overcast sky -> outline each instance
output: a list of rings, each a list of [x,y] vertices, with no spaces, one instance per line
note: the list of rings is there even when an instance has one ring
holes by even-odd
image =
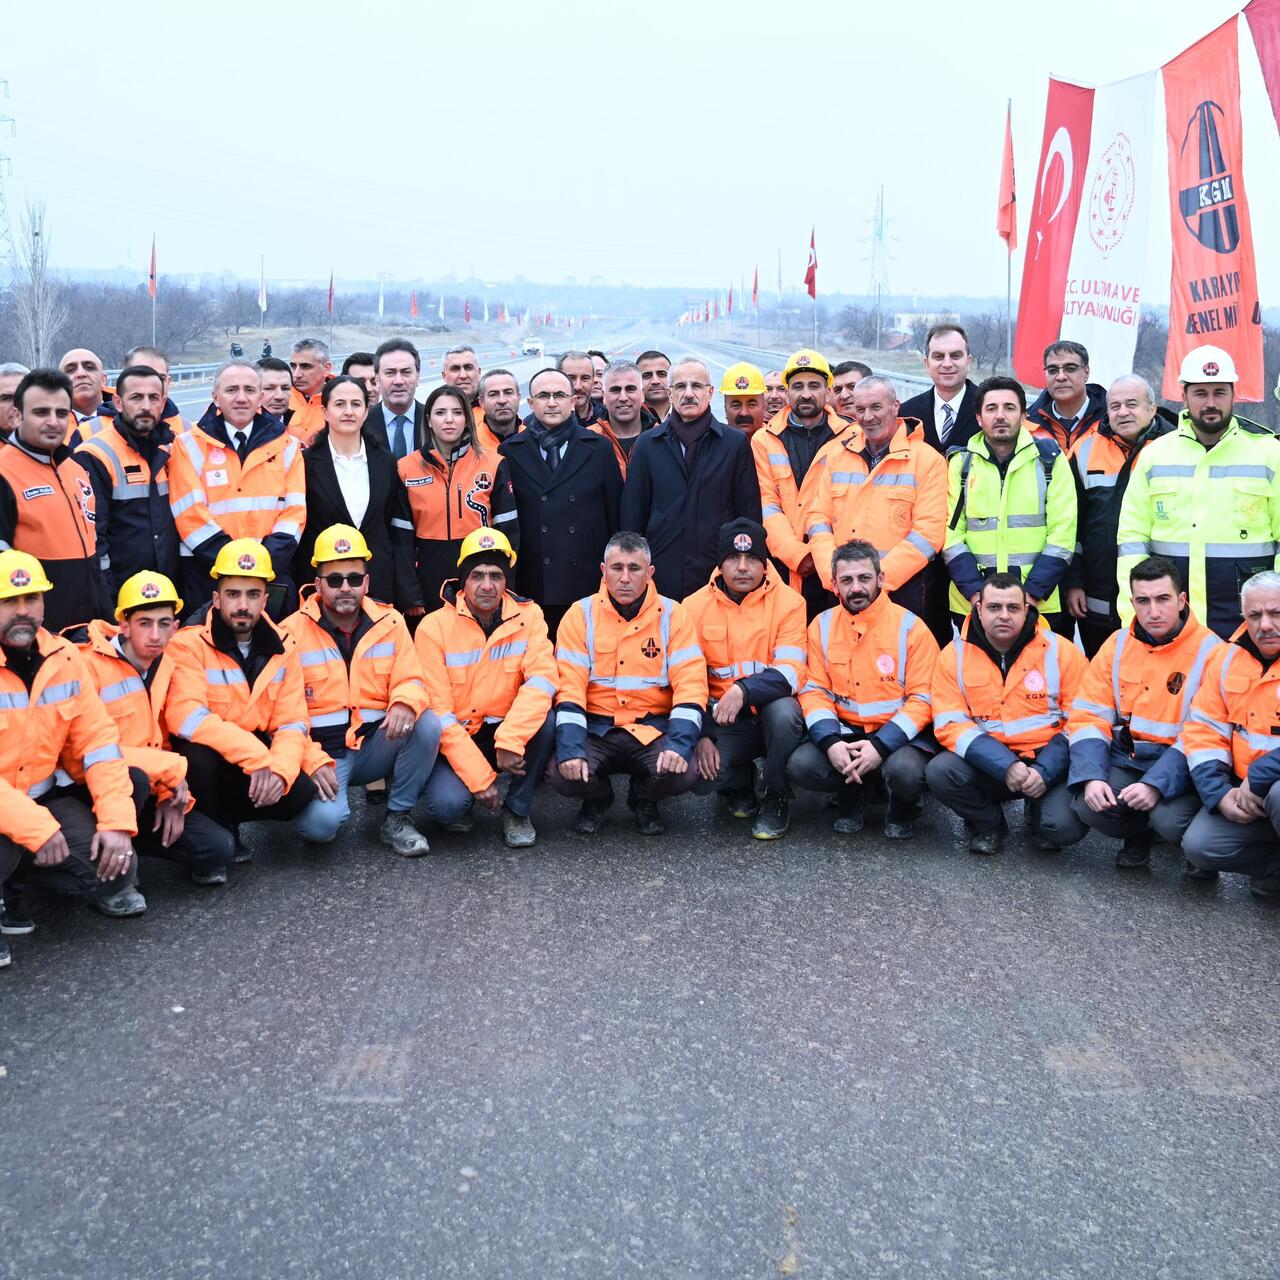
[[[875,7],[817,0],[801,5],[751,0],[648,0],[640,5],[523,0],[441,6],[404,3],[282,5],[225,0],[191,7],[51,0],[32,21],[8,24],[0,65],[17,125],[8,190],[15,225],[27,198],[45,199],[57,267],[129,266],[144,276],[154,230],[161,272],[228,271],[255,278],[261,252],[269,279],[392,276],[406,281],[474,271],[485,279],[582,279],[723,289],[760,265],[762,288],[775,282],[779,247],[786,286],[799,285],[816,223],[821,288],[862,293],[868,279],[868,221],[882,183],[895,242],[889,280],[895,292],[1003,294],[1006,254],[993,228],[1006,97],[1013,98],[1021,241],[1026,239],[1049,73],[1097,85],[1165,62],[1236,11],[1234,0],[1085,0],[1050,8],[1030,0],[924,0]],[[1280,144],[1245,23],[1241,22],[1245,165],[1264,305],[1280,296],[1280,169]],[[1148,300],[1168,295],[1167,201],[1155,200]]]

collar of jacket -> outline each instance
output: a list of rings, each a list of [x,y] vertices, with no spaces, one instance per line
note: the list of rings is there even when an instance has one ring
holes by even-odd
[[[376,452],[390,453],[389,448],[379,439],[377,435],[362,428],[361,435],[362,444],[367,455]],[[330,431],[327,423],[314,437],[308,451],[315,449],[321,446],[327,446],[330,438]]]
[[[462,439],[452,455],[446,460],[434,442],[423,444],[418,451],[424,462],[435,470],[446,473],[451,466],[465,458],[469,453],[474,455],[478,452],[473,439]]]
[[[305,615],[322,627],[328,625],[322,611],[317,588],[312,583],[299,589],[300,602],[298,612]],[[374,600],[366,595],[362,602],[362,613],[373,623],[379,622],[395,611],[389,606]]]
[[[174,434],[169,424],[162,416],[148,433],[141,433],[128,426],[121,417],[117,416],[114,423],[115,428],[132,448],[141,456],[147,457],[158,447],[173,444]]]
[[[40,463],[56,467],[71,457],[71,451],[65,444],[57,446],[50,454],[33,448],[25,443],[15,431],[9,439],[9,446],[14,448]]]
[[[1036,452],[1035,439],[1025,424],[1020,426],[1009,461],[1010,467],[1019,455],[1027,451]],[[974,454],[995,465],[995,460],[991,452],[985,435],[979,429],[962,448],[967,448]]]
[[[238,645],[230,628],[223,620],[219,612],[210,608],[202,630],[206,641],[211,647],[238,661],[240,656]],[[255,626],[250,638],[250,653],[258,653],[271,656],[284,654],[285,650],[283,640],[279,632],[264,612]]]
[[[762,429],[776,438],[780,438],[782,433],[788,426],[790,414],[790,405],[765,421]],[[833,439],[841,439],[853,425],[851,421],[840,416],[834,409],[828,406],[826,410],[827,425],[833,434]]]
[[[63,636],[75,644],[86,644],[94,653],[124,661],[114,642],[120,630],[118,625],[101,619],[93,619],[88,623],[63,631]],[[83,641],[79,638],[82,633]]]
[[[42,661],[53,654],[76,648],[73,644],[62,636],[53,634],[41,626],[36,629],[34,647]],[[0,647],[0,668],[8,664],[2,647]]]
[[[1177,416],[1163,406],[1157,406],[1156,414],[1147,427],[1132,444],[1125,441],[1115,430],[1107,416],[1095,427],[1098,435],[1113,440],[1129,453],[1135,454],[1147,443],[1177,429]]]
[[[992,645],[983,628],[976,610],[972,611],[967,617],[960,638],[961,643],[969,643],[984,653],[998,669],[1005,673],[1012,668],[1023,651],[1035,637],[1040,629],[1040,615],[1035,607],[1029,605],[1023,628],[1008,651],[1002,654]]]
[[[924,438],[923,425],[919,419],[899,417],[897,421],[897,426],[889,442],[887,454],[909,454],[912,442],[922,443]],[[862,427],[856,424],[849,424],[848,429],[840,438],[843,447],[849,452],[860,453],[866,445],[866,437]]]
[[[1188,439],[1201,443],[1196,435],[1189,415],[1185,409],[1179,413],[1176,431],[1181,438]],[[1244,433],[1245,429],[1240,418],[1233,414],[1228,424],[1212,447],[1216,447],[1230,436]]]
[[[260,410],[248,427],[247,439],[252,442],[254,449],[286,433],[280,420]],[[233,449],[225,420],[215,406],[210,405],[196,425],[201,431],[227,448]],[[261,431],[261,436],[255,440],[255,435]]]
[[[1076,429],[1094,417],[1106,416],[1106,389],[1099,384],[1087,383],[1085,388],[1086,396],[1085,402],[1076,420]],[[1026,418],[1038,421],[1042,419],[1052,419],[1055,423],[1062,421],[1053,410],[1051,397],[1046,387],[1026,411]]]
[[[445,581],[441,589],[441,599],[448,606],[455,609],[462,617],[475,618],[466,602],[461,582],[458,578]],[[502,595],[499,606],[504,621],[509,620],[515,614],[505,612],[503,606],[509,601],[518,607],[528,605],[531,599],[516,593],[508,584]]]
[[[711,409],[709,408],[694,421],[699,423],[705,420],[707,431],[722,437],[726,429],[725,424],[716,419]],[[661,425],[661,431],[667,438],[678,442],[678,437],[676,436],[674,420],[677,416],[673,408]]]
[[[602,578],[601,583],[596,599],[599,604],[621,622],[637,622],[660,609],[658,590],[652,581],[648,585],[635,615],[629,619],[619,613],[608,590],[606,581]]]
[[[1195,629],[1194,617],[1189,606],[1181,612],[1177,630],[1164,640],[1156,640],[1140,625],[1136,617],[1132,620],[1129,630],[1134,639],[1151,649],[1165,648],[1176,644],[1178,640]]]
[[[870,628],[877,624],[891,603],[887,591],[881,590],[875,599],[863,610],[855,614],[850,612],[839,600],[834,607],[843,618],[845,623],[853,628],[858,635],[865,635]]]
[[[593,424],[599,422],[602,418],[607,420],[607,415],[601,402],[589,397],[587,414],[585,418],[578,414],[576,408],[574,416],[579,425],[589,428]]]
[[[1280,660],[1280,654],[1272,658],[1268,658],[1263,655],[1248,632],[1246,624],[1242,623],[1238,630],[1233,634],[1228,643],[1239,647],[1251,656],[1260,666],[1264,675],[1273,664]]]
[[[736,600],[723,580],[720,566],[714,566],[709,579],[710,585],[727,601],[736,607],[741,607],[751,602],[762,600],[777,587],[779,580],[772,564],[766,561],[764,576],[760,585],[740,600]]]

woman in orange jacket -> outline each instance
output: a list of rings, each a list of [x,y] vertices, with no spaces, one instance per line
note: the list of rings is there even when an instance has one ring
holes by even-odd
[[[459,550],[466,535],[480,527],[500,528],[514,547],[518,547],[517,515],[506,460],[480,446],[470,405],[464,394],[447,384],[434,389],[424,405],[424,444],[399,461],[398,468],[408,494],[415,535],[415,567],[427,612],[440,607],[443,584],[455,576]]]

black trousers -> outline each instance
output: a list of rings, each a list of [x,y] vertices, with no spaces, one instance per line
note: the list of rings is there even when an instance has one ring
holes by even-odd
[[[546,777],[553,789],[563,796],[595,800],[610,800],[614,796],[610,776],[616,773],[626,773],[634,780],[636,793],[641,800],[654,802],[681,794],[691,789],[696,781],[696,767],[691,761],[685,772],[659,775],[655,772],[658,756],[671,747],[665,734],[645,746],[624,729],[614,728],[602,736],[588,735],[587,742],[588,781],[584,782],[563,778],[555,759],[550,762]]]
[[[239,766],[228,761],[207,746],[175,738],[172,745],[188,759],[188,785],[196,800],[196,812],[204,814],[223,829],[248,821],[286,821],[298,816],[318,793],[315,784],[307,774],[300,773],[294,784],[275,805],[256,808],[249,799],[249,776]]]
[[[229,865],[233,860],[235,848],[234,838],[226,828],[195,807],[185,817],[183,834],[169,847],[162,844],[160,832],[153,830],[156,812],[155,796],[149,792],[137,815],[139,833],[133,843],[138,856],[155,857],[182,865],[193,871],[207,872]]]
[[[787,773],[787,764],[792,754],[805,738],[804,720],[798,701],[792,697],[781,697],[767,704],[756,713],[747,709],[728,725],[716,724],[709,712],[704,717],[702,735],[714,739],[720,754],[720,773],[713,782],[698,781],[696,788],[700,794],[748,790],[752,784],[752,764],[758,758],[764,759],[763,776],[766,788],[789,798],[793,795]]]
[[[1090,612],[1085,618],[1079,621],[1082,645],[1087,658],[1092,659],[1100,649],[1107,638],[1120,628],[1119,618],[1109,619]]]

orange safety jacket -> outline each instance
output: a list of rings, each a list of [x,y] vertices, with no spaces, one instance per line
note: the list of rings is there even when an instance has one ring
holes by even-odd
[[[109,612],[111,603],[97,548],[96,503],[90,478],[82,464],[62,446],[51,455],[30,450],[15,434],[0,452],[0,551],[13,547],[39,558],[54,589],[45,595],[45,624],[52,632]]]
[[[629,455],[623,447],[607,419],[599,418],[586,425],[588,429],[609,440],[613,448],[620,472],[625,482]]]
[[[1066,779],[1068,768],[1068,751],[1063,729],[1085,673],[1086,661],[1078,647],[1053,633],[1038,619],[1033,633],[1020,638],[998,666],[985,640],[974,639],[975,619],[970,614],[959,637],[943,649],[935,668],[932,689],[935,734],[939,743],[987,775],[1000,780],[1018,759],[1033,763],[1049,785]]]
[[[853,426],[819,453],[822,464],[807,514],[806,531],[819,577],[826,589],[832,589],[831,557],[837,546],[857,537],[871,543],[880,553],[887,591],[896,591],[917,575],[940,553],[946,536],[948,475],[946,458],[925,442],[923,425],[917,418],[900,419],[886,454],[870,469],[863,453],[867,442],[861,427]]]
[[[931,687],[938,655],[937,643],[925,623],[881,592],[867,608],[855,615],[840,605],[822,612],[808,627],[807,681],[802,688],[800,700],[810,738],[823,752],[841,737],[842,724],[869,738],[883,759],[927,730],[933,715]]]
[[[161,724],[170,735],[209,747],[248,774],[265,767],[281,778],[288,790],[298,778],[308,741],[308,721],[302,669],[295,646],[286,642],[265,614],[260,619],[252,639],[268,651],[268,658],[251,686],[236,656],[219,646],[214,634],[215,614],[211,611],[203,623],[182,628],[170,641],[165,654],[173,663]],[[265,734],[270,741],[264,743],[257,734]]]
[[[773,565],[767,564],[762,585],[737,602],[722,587],[719,567],[712,574],[709,584],[685,599],[684,608],[691,618],[706,662],[710,699],[719,700],[736,683],[741,682],[749,705],[756,708],[781,696],[796,695],[804,681],[806,654],[805,626],[806,608],[803,596],[781,581]]]
[[[295,387],[291,389],[287,417],[287,431],[305,447],[310,444],[326,424],[322,402],[323,386],[310,397],[305,396]]]
[[[558,671],[542,609],[532,601],[507,591],[500,600],[500,622],[487,635],[469,609],[456,580],[443,588],[444,607],[428,615],[415,631],[414,642],[425,676],[431,705],[442,725],[440,749],[466,788],[479,794],[498,777],[473,739],[485,724],[495,725],[494,746],[521,755],[548,717],[558,686]]]
[[[1111,765],[1144,771],[1142,780],[1157,789],[1166,800],[1182,795],[1191,785],[1180,735],[1212,653],[1224,642],[1189,613],[1176,637],[1164,644],[1153,643],[1134,622],[1109,636],[1090,663],[1070,710],[1068,730],[1071,766],[1068,781],[1071,786],[1107,780]]]
[[[587,735],[599,736],[620,727],[646,746],[665,733],[672,748],[688,761],[697,743],[708,698],[707,669],[692,620],[681,604],[660,595],[650,583],[638,614],[629,621],[617,613],[603,581],[597,594],[571,605],[558,626],[556,648],[559,682],[556,704],[557,761],[586,758]]]
[[[60,770],[84,779],[91,793],[97,828],[137,835],[132,787],[116,727],[101,701],[79,650],[70,642],[39,627],[34,643],[41,657],[30,690],[8,664],[0,649],[0,834],[34,853],[60,829],[56,817],[36,800],[68,777],[57,778]]]
[[[1193,782],[1204,806],[1212,811],[1237,781],[1249,778],[1251,790],[1257,777],[1255,762],[1268,761],[1280,743],[1280,662],[1265,661],[1243,625],[1230,640],[1212,653],[1205,667],[1203,677],[1182,732],[1183,746]],[[1263,795],[1269,788],[1270,778],[1257,790]]]
[[[119,626],[95,619],[85,628],[76,628],[67,638],[76,643],[91,675],[100,700],[116,726],[126,765],[142,769],[150,779],[152,792],[160,803],[168,801],[189,772],[185,757],[166,748],[166,740],[160,726],[160,713],[169,685],[171,665],[166,655],[161,657],[149,687],[118,646]],[[68,771],[79,781],[74,769]],[[195,804],[191,799],[188,810]]]
[[[263,441],[252,446],[242,466],[236,450],[220,437],[226,424],[212,408],[190,431],[176,438],[169,464],[170,507],[182,541],[181,556],[196,558],[206,570],[211,567],[218,549],[229,539],[251,538],[264,542],[278,576],[289,573],[306,518],[305,468],[300,443],[268,415],[258,414],[249,431]]]
[[[798,487],[781,433],[787,428],[790,409],[779,412],[749,439],[761,494],[762,522],[767,532],[770,554],[790,570],[789,585],[799,591],[803,579],[796,568],[812,550],[807,540],[806,527],[808,513],[817,487],[824,451],[850,429],[850,423],[828,407],[827,423],[834,436],[818,453]]]
[[[295,649],[302,672],[310,735],[304,758],[304,771],[310,774],[327,762],[339,742],[352,751],[360,749],[362,738],[384,720],[390,706],[399,703],[419,716],[429,705],[426,685],[405,621],[395,609],[367,598],[363,601],[363,617],[355,632],[350,664],[346,660],[324,618],[314,588],[306,588],[299,610],[285,619],[279,629]]]

